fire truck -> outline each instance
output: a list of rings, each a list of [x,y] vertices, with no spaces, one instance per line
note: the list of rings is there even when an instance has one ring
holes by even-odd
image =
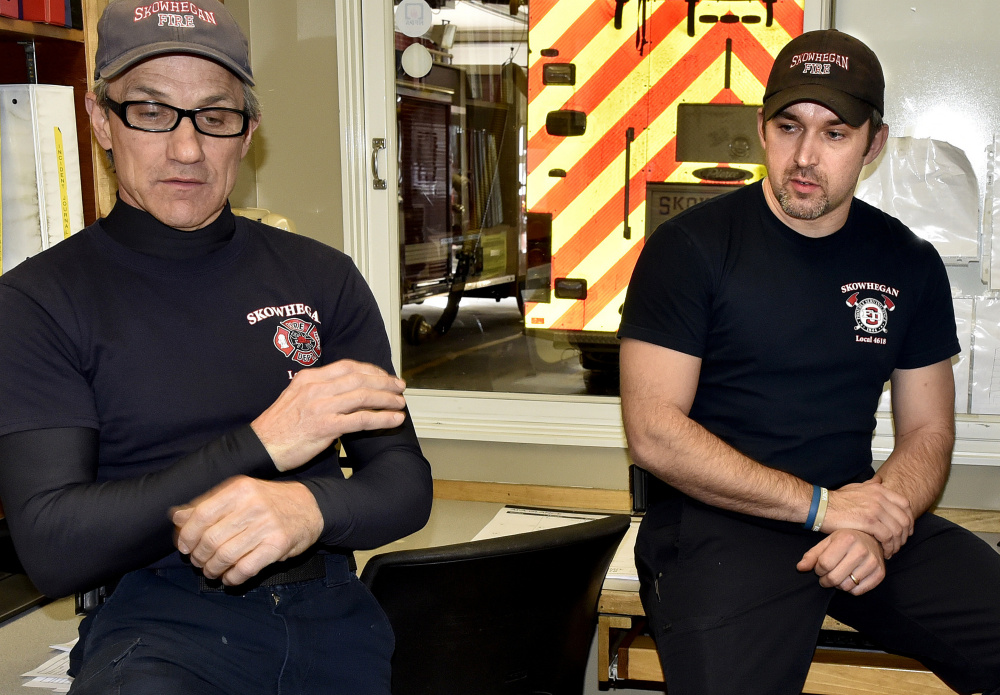
[[[578,347],[585,369],[618,369],[618,343],[616,333],[630,276],[645,239],[662,221],[704,200],[764,177],[763,156],[757,134],[756,115],[775,54],[793,37],[803,32],[804,0],[530,0],[528,36],[529,46],[527,128],[525,327],[527,334]]]

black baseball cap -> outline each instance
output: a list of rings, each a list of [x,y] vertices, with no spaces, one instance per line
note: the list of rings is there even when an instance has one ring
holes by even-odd
[[[764,97],[764,119],[769,120],[789,105],[804,101],[817,102],[828,108],[853,127],[860,127],[870,116],[873,108],[884,115],[884,75],[878,59],[868,46],[848,34],[834,30],[818,30],[805,33],[791,40],[779,53],[771,69]]]
[[[98,23],[98,46],[96,54],[95,78],[111,79],[138,62],[159,55],[173,53],[192,54],[210,59],[226,67],[249,86],[254,84],[249,58],[248,41],[232,16],[218,0],[115,0],[106,7]]]

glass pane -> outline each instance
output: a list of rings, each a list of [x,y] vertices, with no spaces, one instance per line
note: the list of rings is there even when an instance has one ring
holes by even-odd
[[[528,3],[502,3],[432,0],[428,3],[405,0],[396,3],[397,104],[400,208],[402,325],[402,372],[410,387],[446,390],[568,394],[587,393],[589,380],[576,349],[526,334],[524,319],[529,229],[525,200],[527,172]],[[429,10],[430,29],[413,37],[420,27],[422,6]],[[417,56],[416,45],[427,49],[432,59],[430,69]],[[547,272],[548,248],[533,253]],[[534,283],[548,289],[547,275]],[[609,380],[617,391],[617,376]]]
[[[802,29],[803,0],[775,4],[701,0],[693,10],[688,2],[618,3],[607,0],[396,0],[397,93],[403,374],[410,387],[524,393],[617,395],[617,330],[628,281],[645,237],[663,220],[707,198],[763,177],[756,130],[756,114],[773,54]]]

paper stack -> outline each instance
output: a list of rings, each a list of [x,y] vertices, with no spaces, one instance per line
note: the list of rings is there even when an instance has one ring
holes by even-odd
[[[472,540],[479,540],[560,527],[604,517],[605,515],[592,513],[512,507],[504,506],[495,516]],[[635,541],[640,519],[634,517],[612,560],[602,588],[629,591],[638,591],[639,583],[634,556]]]
[[[21,675],[29,679],[23,683],[23,687],[40,688],[46,689],[59,693],[64,693],[69,691],[72,680],[67,674],[69,663],[69,653],[77,640],[75,639],[67,643],[58,645],[51,645],[51,649],[59,652],[40,666]]]

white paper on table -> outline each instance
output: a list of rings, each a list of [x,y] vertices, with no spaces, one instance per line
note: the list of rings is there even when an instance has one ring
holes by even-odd
[[[627,590],[637,591],[639,587],[639,580],[635,560],[635,546],[638,529],[641,520],[633,517],[631,524],[613,558],[603,585],[604,589]]]
[[[603,518],[607,515],[567,511],[546,510],[515,507],[503,507],[493,518],[472,540],[480,540],[555,528],[563,527],[581,522]]]
[[[511,507],[503,507],[494,517],[472,540],[480,540],[567,526],[581,522],[604,518],[606,514]],[[630,590],[638,590],[638,578],[634,556],[635,541],[640,519],[633,518],[629,528],[618,548],[610,566],[603,586],[607,589]]]

